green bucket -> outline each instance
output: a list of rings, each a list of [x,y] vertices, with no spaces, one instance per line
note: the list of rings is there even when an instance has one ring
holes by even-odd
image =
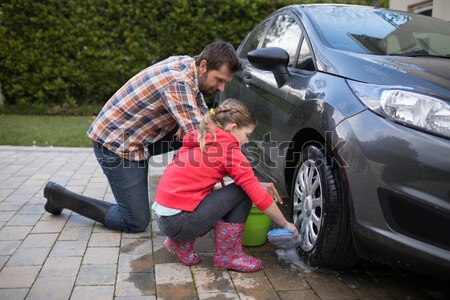
[[[250,212],[245,225],[245,229],[243,238],[242,243],[243,246],[258,246],[263,245],[266,241],[268,232],[270,227],[271,219],[257,208],[253,205]]]

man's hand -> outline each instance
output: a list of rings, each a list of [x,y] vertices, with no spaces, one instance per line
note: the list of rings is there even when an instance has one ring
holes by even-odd
[[[175,135],[176,139],[176,141],[182,141],[183,135],[184,137],[184,132],[181,126],[177,131]]]
[[[279,201],[280,204],[284,204],[280,196],[273,183],[264,182],[260,182],[260,184],[269,194],[275,201]]]

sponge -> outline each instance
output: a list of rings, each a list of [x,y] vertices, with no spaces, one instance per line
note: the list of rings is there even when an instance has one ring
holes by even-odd
[[[273,229],[268,232],[267,237],[268,241],[279,248],[287,250],[291,249],[295,249],[301,245],[301,239],[299,235],[297,239],[294,239],[294,234],[291,230],[281,228],[283,229]]]

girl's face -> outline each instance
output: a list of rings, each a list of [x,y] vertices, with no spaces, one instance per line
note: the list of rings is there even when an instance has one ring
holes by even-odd
[[[249,137],[255,129],[255,125],[251,125],[240,127],[236,126],[238,125],[234,123],[230,124],[228,124],[225,128],[228,132],[232,133],[237,139],[239,142],[240,147],[249,141]]]

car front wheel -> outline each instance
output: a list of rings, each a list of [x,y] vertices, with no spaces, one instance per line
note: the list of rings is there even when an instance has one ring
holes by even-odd
[[[291,195],[292,205],[292,220],[297,227],[303,242],[298,249],[299,254],[305,257],[310,266],[343,269],[348,268],[354,265],[358,259],[353,243],[350,227],[350,221],[347,202],[343,195],[337,166],[333,166],[331,157],[327,158],[324,150],[315,145],[308,145],[303,150],[294,178]]]

